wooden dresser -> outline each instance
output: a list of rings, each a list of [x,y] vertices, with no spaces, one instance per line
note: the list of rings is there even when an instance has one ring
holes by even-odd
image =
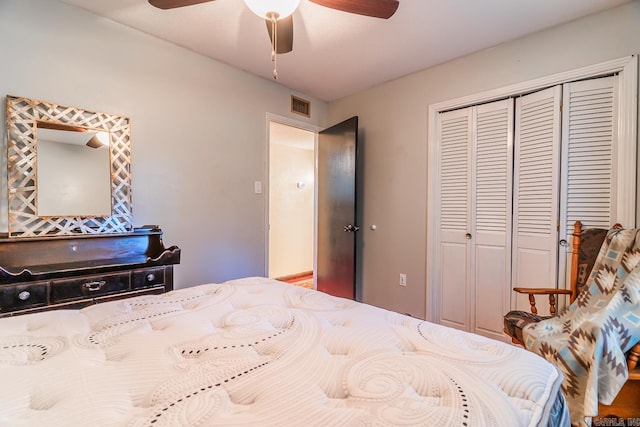
[[[180,249],[175,246],[165,248],[162,239],[162,232],[157,226],[145,226],[130,233],[59,236],[53,237],[18,238],[0,237],[0,317],[15,315],[58,308],[80,308],[91,304],[138,295],[162,293],[173,289],[173,265],[180,263]]]

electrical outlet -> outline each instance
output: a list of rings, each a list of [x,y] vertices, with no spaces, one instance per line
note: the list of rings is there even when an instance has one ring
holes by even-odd
[[[402,286],[406,287],[407,285],[407,278],[406,274],[402,273],[400,273],[399,280],[399,285]]]

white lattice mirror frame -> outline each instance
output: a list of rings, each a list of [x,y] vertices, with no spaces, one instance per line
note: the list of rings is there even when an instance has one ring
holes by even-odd
[[[115,233],[129,232],[133,230],[132,211],[130,124],[129,118],[59,105],[42,101],[8,95],[6,99],[7,123],[8,228],[10,237],[29,237],[80,234]],[[37,203],[37,122],[42,122],[109,132],[110,136],[111,216],[68,216],[60,217],[38,216]]]

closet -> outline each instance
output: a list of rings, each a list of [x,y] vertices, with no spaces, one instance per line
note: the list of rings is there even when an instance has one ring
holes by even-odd
[[[625,143],[633,146],[633,167],[622,157],[629,155],[629,147],[618,149],[620,103],[618,99],[619,75],[613,75],[558,84],[484,103],[438,112],[435,122],[435,157],[429,162],[438,172],[430,176],[429,190],[434,192],[429,212],[431,216],[430,271],[433,301],[434,320],[439,323],[498,339],[506,340],[502,330],[502,315],[511,309],[529,309],[527,298],[517,299],[511,289],[515,287],[565,287],[568,229],[578,218],[588,227],[608,227],[617,221],[635,226],[635,221],[618,204],[620,198],[632,198],[635,206],[635,186],[618,186],[620,182],[635,181],[635,142]]]

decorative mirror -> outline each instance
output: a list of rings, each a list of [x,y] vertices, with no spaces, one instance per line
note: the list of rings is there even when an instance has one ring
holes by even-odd
[[[98,113],[26,98],[7,96],[7,112],[8,224],[10,237],[28,237],[75,234],[120,233],[132,231],[130,137],[130,119],[104,113]]]

